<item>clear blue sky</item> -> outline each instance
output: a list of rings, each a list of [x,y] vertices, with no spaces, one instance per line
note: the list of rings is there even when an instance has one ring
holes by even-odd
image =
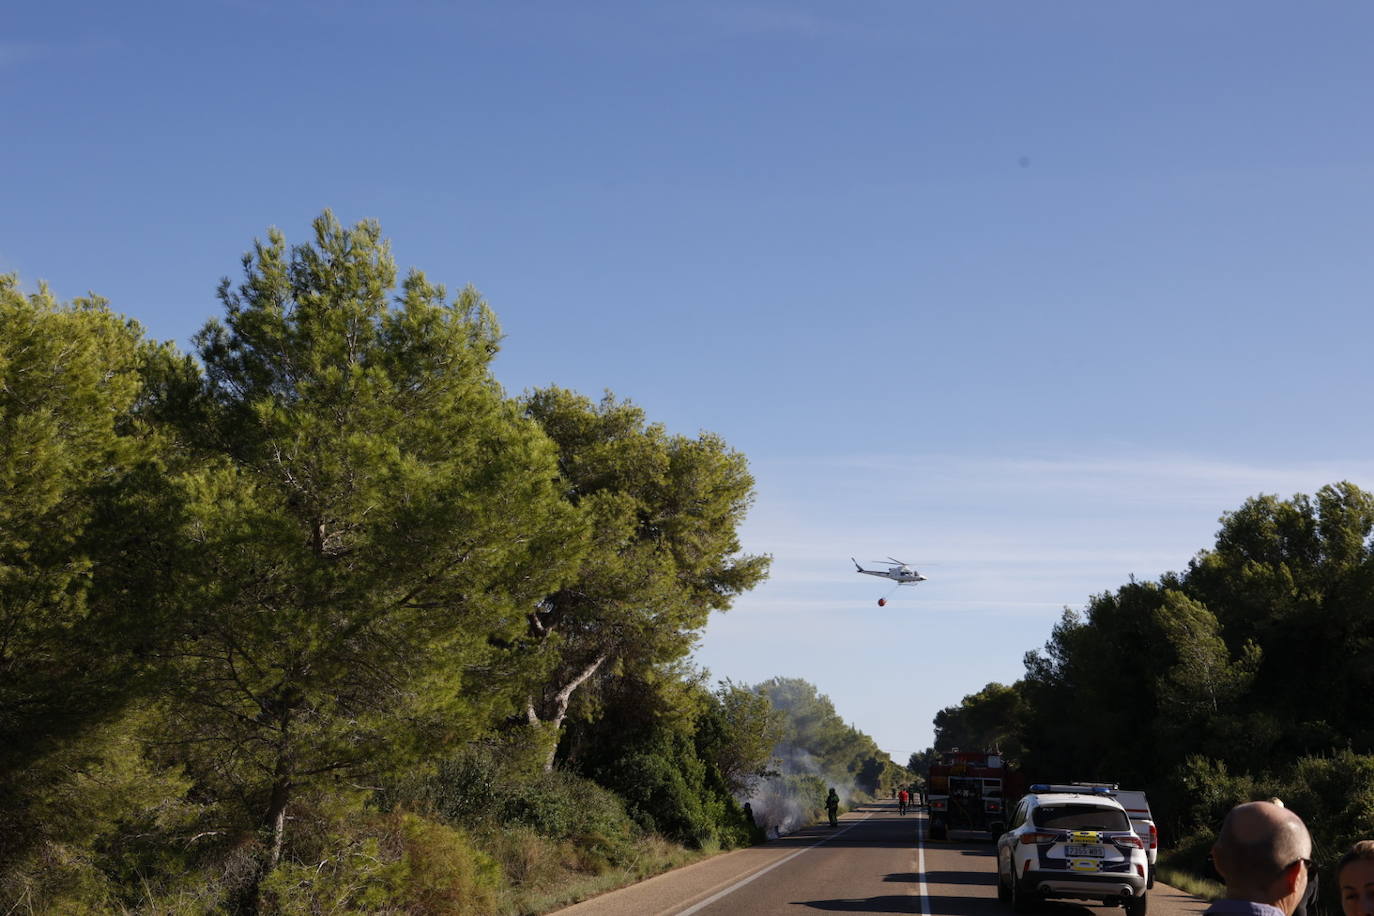
[[[899,760],[931,741],[933,712],[994,680],[1013,681],[1064,608],[1126,581],[1180,568],[1213,538],[1218,515],[1254,493],[1307,491],[1341,478],[1374,488],[1370,345],[1374,330],[1374,6],[1362,3],[1192,2],[661,2],[225,0],[116,3],[11,3],[1,32],[0,267],[67,298],[92,290],[181,346],[217,308],[214,287],[269,225],[303,242],[310,219],[329,206],[345,221],[378,218],[399,260],[454,288],[471,282],[489,298],[508,336],[495,371],[512,393],[548,383],[631,398],[676,432],[716,431],[750,457],[760,488],[746,547],[776,555],[773,579],[712,622],[696,658],[720,678],[806,677]],[[928,562],[931,580],[876,607],[885,583],[853,574],[849,556]]]

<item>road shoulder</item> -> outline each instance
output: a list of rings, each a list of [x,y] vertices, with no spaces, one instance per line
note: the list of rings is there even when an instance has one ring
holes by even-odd
[[[818,824],[763,844],[723,853],[655,876],[620,889],[607,892],[554,912],[550,916],[643,916],[654,913],[681,912],[731,887],[758,875],[798,853],[822,844],[871,816],[871,812],[859,810],[842,815],[838,831]]]

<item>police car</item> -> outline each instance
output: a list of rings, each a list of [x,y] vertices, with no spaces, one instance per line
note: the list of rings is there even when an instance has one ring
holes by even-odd
[[[1145,791],[1122,789],[1115,783],[1074,783],[1068,784],[1076,791],[1082,791],[1082,787],[1101,787],[1111,790],[1111,794],[1123,807],[1130,819],[1133,829],[1145,845],[1149,865],[1147,869],[1147,889],[1153,887],[1159,840],[1158,833]]]
[[[1070,898],[1123,906],[1128,916],[1145,916],[1147,902],[1148,860],[1144,842],[1134,831],[1126,811],[1107,788],[1033,785],[1017,806],[1009,822],[1009,829],[997,841],[998,897],[1019,912],[1025,912],[1041,899]]]

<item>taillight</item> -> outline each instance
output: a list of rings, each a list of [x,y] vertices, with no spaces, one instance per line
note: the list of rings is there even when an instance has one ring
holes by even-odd
[[[1112,841],[1118,846],[1124,848],[1128,847],[1140,849],[1144,848],[1143,844],[1140,838],[1132,834],[1119,835],[1112,838]]]
[[[1001,810],[1000,803],[995,801],[985,801],[985,811],[990,812],[997,812]]]
[[[1153,850],[1158,848],[1158,832],[1155,825],[1151,823],[1149,830],[1149,835],[1148,848]]]
[[[929,803],[929,807],[934,810],[941,810],[945,809],[945,802],[941,800],[931,800]]]
[[[1059,834],[1054,833],[1034,832],[1021,834],[1019,841],[1021,845],[1047,845],[1052,844],[1059,839]]]

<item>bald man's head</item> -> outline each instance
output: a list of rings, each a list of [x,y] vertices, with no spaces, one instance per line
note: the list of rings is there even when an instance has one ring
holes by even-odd
[[[1287,869],[1299,860],[1310,858],[1312,847],[1310,835],[1301,819],[1289,809],[1267,802],[1253,802],[1236,806],[1227,815],[1213,849],[1214,864],[1226,880],[1229,895],[1234,897],[1261,902],[1271,902],[1281,896],[1279,884]]]

